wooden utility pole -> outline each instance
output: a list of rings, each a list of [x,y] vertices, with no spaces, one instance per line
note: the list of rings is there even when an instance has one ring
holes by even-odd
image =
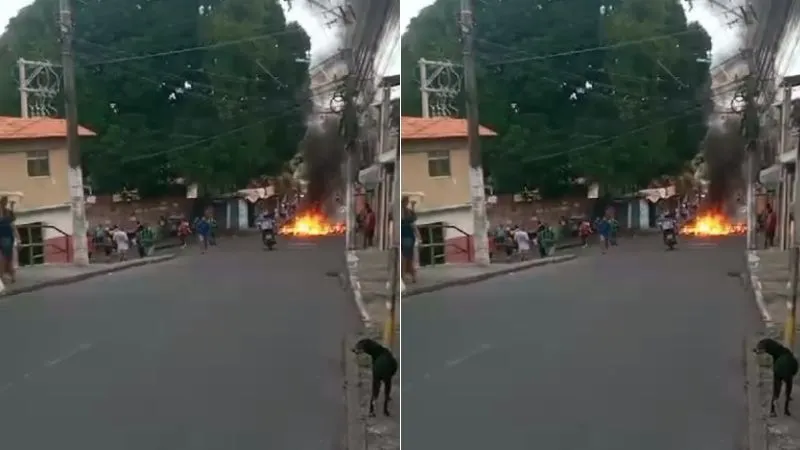
[[[470,161],[470,185],[473,219],[473,237],[475,263],[481,266],[490,266],[488,243],[488,233],[481,151],[480,146],[477,85],[475,69],[474,48],[474,20],[472,6],[472,0],[461,0],[461,28],[464,48],[463,53],[464,74],[467,112],[468,142]]]
[[[64,86],[65,108],[67,127],[67,144],[69,165],[67,177],[70,189],[70,196],[73,227],[72,237],[73,263],[82,266],[89,265],[85,204],[79,142],[79,127],[77,113],[73,41],[74,35],[72,14],[69,0],[59,0],[62,53],[62,62]]]

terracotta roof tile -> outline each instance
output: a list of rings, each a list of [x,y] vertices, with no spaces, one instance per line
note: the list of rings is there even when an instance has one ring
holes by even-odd
[[[66,138],[66,121],[62,119],[51,118],[47,117],[25,118],[0,116],[0,140],[40,139],[45,138]],[[83,127],[79,127],[79,136],[96,136],[95,132]]]
[[[410,117],[405,116],[401,120],[401,138],[404,140],[427,139],[458,138],[467,138],[467,123],[466,119],[440,117],[432,118]],[[497,134],[492,130],[481,125],[479,129],[480,136],[496,136]]]

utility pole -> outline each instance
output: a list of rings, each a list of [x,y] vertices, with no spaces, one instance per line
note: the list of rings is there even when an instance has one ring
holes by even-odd
[[[79,129],[77,113],[73,42],[74,34],[70,0],[59,0],[62,53],[62,59],[67,129],[67,144],[69,165],[68,172],[73,228],[72,239],[74,256],[72,261],[79,266],[89,266],[87,234],[87,227],[85,213],[85,203],[79,141]]]
[[[757,180],[756,173],[757,147],[758,132],[759,124],[757,99],[758,75],[752,52],[747,55],[750,70],[745,92],[745,106],[743,122],[743,132],[746,143],[746,202],[747,250],[756,250],[757,246],[756,237],[757,212],[756,207],[755,189]]]
[[[800,159],[796,157],[795,167],[792,209],[795,227],[791,252],[791,261],[790,265],[792,276],[790,280],[791,286],[791,295],[787,305],[787,319],[784,332],[784,342],[788,348],[794,349],[796,338],[796,317],[798,294],[800,287],[800,233],[797,228],[798,220],[800,216],[800,199],[797,195],[800,191],[800,171],[797,166]],[[800,76],[785,77],[782,84],[784,99],[783,97],[781,131],[782,143],[781,152],[789,151],[789,144],[791,133],[791,98],[793,87],[800,85]]]
[[[488,230],[486,212],[485,196],[479,133],[478,98],[474,56],[474,21],[471,0],[461,0],[461,28],[464,46],[463,55],[464,65],[465,91],[467,100],[468,144],[470,160],[470,187],[474,225],[473,226],[473,238],[475,257],[475,262],[480,266],[490,266],[488,243]]]
[[[422,109],[422,118],[430,118],[429,94],[428,85],[427,68],[427,64],[424,59],[420,59],[419,63],[420,77],[421,105]]]
[[[20,58],[18,61],[18,65],[20,85],[20,105],[21,117],[28,118],[29,116],[27,80],[26,66],[24,60]]]

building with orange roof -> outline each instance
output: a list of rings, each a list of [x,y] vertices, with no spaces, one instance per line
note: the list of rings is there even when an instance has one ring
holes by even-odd
[[[65,262],[71,261],[72,253],[71,247],[72,219],[70,211],[70,195],[67,177],[68,164],[65,120],[46,117],[25,118],[13,117],[0,117],[0,195],[8,195],[12,202],[17,216],[16,224],[20,234],[19,265]],[[79,135],[83,137],[95,136],[94,132],[80,126]]]
[[[473,261],[474,247],[472,243],[473,227],[469,173],[469,153],[467,143],[467,121],[463,119],[442,117],[433,118],[401,117],[401,174],[402,192],[414,202],[418,217],[417,223],[421,239],[418,256],[420,265]],[[498,134],[482,125],[479,129],[481,137],[490,138]]]

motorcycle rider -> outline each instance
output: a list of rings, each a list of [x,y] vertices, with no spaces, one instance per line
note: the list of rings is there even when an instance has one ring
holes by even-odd
[[[266,242],[267,234],[272,233],[273,238],[275,238],[276,230],[276,222],[274,213],[270,211],[265,211],[262,215],[259,221],[258,225],[261,232],[262,242]]]
[[[667,245],[667,238],[670,233],[674,236],[676,243],[677,243],[678,228],[676,216],[670,211],[666,211],[661,220],[661,224],[662,236],[664,244]]]

